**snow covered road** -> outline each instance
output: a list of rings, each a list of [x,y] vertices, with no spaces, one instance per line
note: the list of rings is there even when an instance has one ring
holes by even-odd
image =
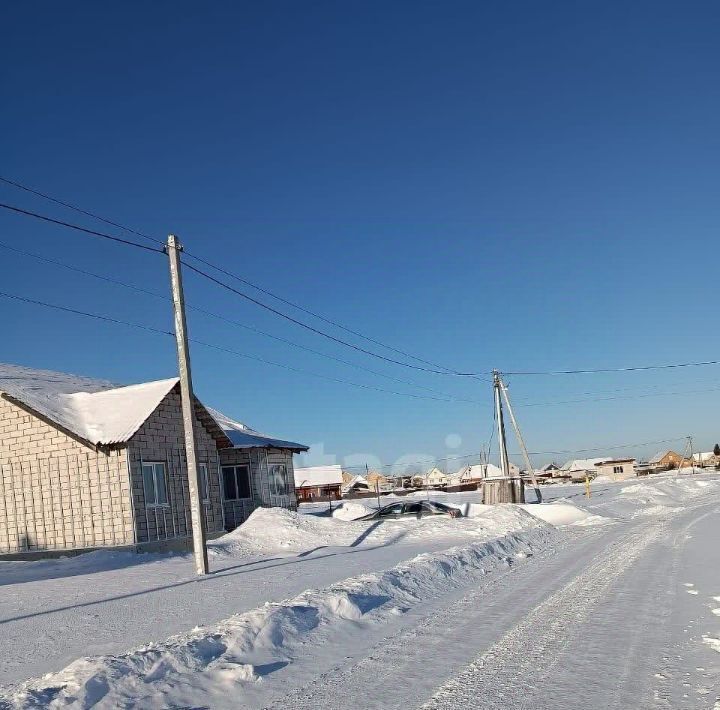
[[[411,622],[320,677],[268,704],[273,708],[410,708],[554,708],[713,708],[720,697],[720,658],[707,639],[717,638],[720,621],[713,611],[720,588],[720,547],[710,543],[720,535],[720,510],[716,501],[673,514],[573,534],[558,547],[535,556],[458,599],[445,599],[442,608],[426,608]]]
[[[0,609],[16,612],[3,626],[12,633],[0,637],[4,670],[19,678],[57,668],[62,658],[83,655],[82,641],[109,646],[104,656],[80,659],[58,673],[0,689],[0,707],[196,707],[219,708],[481,708],[720,708],[720,545],[720,477],[710,474],[596,485],[591,501],[584,499],[578,486],[552,487],[545,495],[561,505],[518,506],[470,507],[474,519],[390,522],[378,527],[273,511],[260,512],[256,525],[223,538],[213,561],[224,570],[199,584],[177,576],[188,558],[160,556],[132,565],[104,556],[107,569],[92,568],[92,556],[49,563],[7,563]],[[252,559],[267,543],[270,525],[287,552]],[[474,502],[463,494],[448,494],[447,502]],[[158,642],[127,650],[151,633]],[[572,519],[573,525],[558,530],[542,520],[560,523]],[[166,640],[173,627],[185,632]]]
[[[712,529],[715,540],[720,530],[720,514],[715,503],[682,513],[667,520],[645,522],[614,537],[575,578],[552,593],[460,672],[440,687],[423,707],[435,709],[471,707],[496,708],[684,708],[714,707],[720,667],[702,639],[702,631],[715,634],[719,625],[707,603],[720,588],[720,578],[714,574],[714,586],[704,588],[704,606],[688,604],[687,572],[682,561],[689,548],[700,547],[707,563],[708,540],[687,535],[689,530],[702,523]],[[700,571],[694,568],[692,578]]]
[[[688,537],[688,530],[701,525],[716,538],[720,530],[720,513],[715,502],[663,519],[573,533],[559,546],[535,556],[460,598],[447,600],[441,609],[427,609],[394,634],[382,638],[356,659],[348,658],[331,671],[268,705],[274,708],[408,708],[568,708],[713,708],[720,675],[720,666],[701,634],[717,635],[718,621],[708,603],[720,590],[719,565],[714,567],[701,594],[687,595],[687,576],[697,577],[697,569],[687,548],[696,545],[709,564],[720,562],[716,545],[713,560],[707,559],[707,537]],[[442,678],[450,679],[436,688]]]

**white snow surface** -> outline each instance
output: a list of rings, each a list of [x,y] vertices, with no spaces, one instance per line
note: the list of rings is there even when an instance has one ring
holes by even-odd
[[[273,603],[202,628],[120,654],[78,659],[61,671],[0,690],[0,705],[22,708],[71,706],[80,708],[163,707],[201,703],[215,707],[237,707],[238,696],[228,697],[229,692],[237,694],[244,684],[256,683],[270,665],[291,665],[295,655],[308,643],[320,643],[329,626],[367,621],[378,625],[414,606],[472,582],[516,556],[522,558],[547,544],[556,534],[553,528],[513,506],[506,506],[484,517],[484,540],[418,556],[381,572],[357,575],[322,589],[312,589],[279,603]],[[300,514],[287,515],[275,509],[263,509],[264,515],[256,516],[242,543],[255,539],[260,525],[269,525],[272,532],[283,532],[287,544],[300,545],[300,537],[317,542],[342,523],[326,517],[302,523]],[[238,535],[224,536],[236,540]]]
[[[333,510],[332,517],[346,521],[352,521],[369,514],[373,512],[373,508],[368,507],[357,501],[348,500],[343,502]]]
[[[712,538],[712,513],[720,499],[720,476],[666,474],[623,484],[594,481],[587,500],[582,484],[543,487],[546,504],[479,506],[480,492],[432,493],[432,498],[464,508],[470,516],[456,520],[443,516],[382,522],[345,520],[375,508],[376,500],[346,501],[331,516],[323,514],[328,504],[301,506],[301,512],[259,508],[240,528],[210,543],[212,575],[201,582],[193,579],[191,558],[186,555],[143,555],[106,551],[68,559],[27,562],[0,562],[0,622],[5,623],[0,648],[0,680],[0,708],[231,707],[274,707],[359,707],[350,701],[323,705],[319,694],[325,687],[330,696],[334,680],[349,657],[348,676],[337,680],[337,693],[345,694],[347,679],[356,676],[362,698],[362,677],[374,678],[372,645],[411,622],[428,629],[437,616],[439,625],[428,639],[437,656],[416,682],[435,668],[443,681],[456,667],[442,661],[452,646],[437,645],[443,628],[439,609],[452,621],[454,605],[466,594],[471,601],[443,643],[473,645],[473,634],[491,631],[514,607],[520,620],[538,601],[528,597],[537,587],[494,580],[501,570],[534,569],[536,583],[552,585],[573,564],[580,573],[566,587],[582,598],[626,569],[638,571],[629,592],[641,601],[650,598],[640,583],[649,574],[659,575],[656,585],[667,579],[667,569],[656,561],[668,553],[657,547],[667,521],[696,510],[697,540]],[[706,616],[692,640],[679,626],[678,638],[696,643],[689,652],[703,678],[702,649],[713,652],[720,630],[715,609],[720,598],[717,564],[704,564],[678,551],[678,585],[691,579],[697,595],[660,593],[654,603],[668,604],[677,597]],[[573,596],[561,591],[544,605],[553,629],[573,628],[565,614],[585,614],[585,604],[566,605]],[[584,633],[615,634],[616,651],[628,625],[596,612]],[[521,603],[499,606],[487,617],[482,608],[499,594],[515,594]],[[684,522],[669,539],[693,541],[694,529]],[[537,558],[551,560],[565,550],[555,569],[543,575]],[[596,604],[611,604],[625,596],[598,592]],[[644,546],[657,551],[645,570],[640,569]],[[570,639],[567,654],[581,662],[582,633],[574,653]],[[77,653],[58,664],[59,648],[75,648]],[[573,708],[577,690],[568,687],[569,704],[558,703],[556,707]],[[595,569],[592,555],[608,553],[608,562]],[[318,697],[302,688],[316,676]],[[477,607],[479,616],[474,625],[462,617]],[[408,646],[398,636],[391,659]],[[652,632],[656,625],[643,623],[632,633]],[[657,650],[648,641],[638,659]],[[548,616],[537,617],[539,628],[547,630]],[[381,505],[408,497],[382,496]],[[384,707],[379,694],[366,707]],[[586,545],[589,556],[576,552],[576,544]],[[420,634],[411,624],[410,642]],[[566,683],[575,683],[572,664]],[[296,688],[292,703],[282,698]],[[521,635],[532,647],[535,636]],[[470,659],[456,654],[456,664]],[[517,678],[511,662],[507,673]],[[618,615],[627,603],[611,610]],[[523,651],[518,658],[536,658]]]

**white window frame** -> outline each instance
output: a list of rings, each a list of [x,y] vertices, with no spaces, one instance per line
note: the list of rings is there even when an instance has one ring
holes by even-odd
[[[220,466],[223,500],[228,501],[235,501],[252,500],[252,483],[250,466],[247,464],[230,464]],[[232,498],[228,498],[226,495],[225,482],[225,469],[232,469],[235,483],[235,491],[238,497]],[[238,483],[238,469],[245,469],[246,471],[248,487],[248,496],[244,497],[240,497],[240,487]]]
[[[165,461],[141,461],[141,472],[143,483],[144,499],[146,508],[170,508],[169,495],[169,483],[167,473],[167,466]],[[158,486],[157,485],[157,467],[162,467],[162,472],[165,496],[165,502],[158,502],[157,497]],[[148,491],[146,486],[145,469],[148,465],[152,467],[153,489],[153,501],[149,503]]]
[[[269,486],[271,495],[280,496],[290,496],[290,487],[288,473],[288,468],[286,464],[275,464],[270,467],[269,474]],[[283,482],[284,491],[280,492],[277,484],[278,480],[276,477],[276,470],[283,469],[284,471],[284,484]]]

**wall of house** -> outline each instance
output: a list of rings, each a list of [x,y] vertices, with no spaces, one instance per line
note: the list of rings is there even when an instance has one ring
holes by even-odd
[[[128,443],[129,464],[132,477],[132,497],[135,514],[136,535],[138,543],[157,543],[169,540],[191,539],[192,534],[187,471],[181,403],[179,389],[170,392]],[[196,447],[198,464],[205,463],[208,467],[209,489],[209,503],[203,503],[206,530],[209,534],[224,532],[222,495],[219,472],[219,458],[216,442],[196,417]],[[168,498],[167,505],[157,506],[146,504],[142,472],[142,462],[165,463]]]
[[[633,462],[627,463],[608,464],[604,465],[597,465],[597,476],[606,476],[613,480],[623,480],[635,477],[635,470]],[[622,467],[622,472],[617,474],[614,470],[617,467]]]
[[[119,449],[108,453],[98,452],[13,403],[0,398],[0,553],[17,553],[50,550],[67,550],[133,544],[134,536],[130,488],[125,449]]]
[[[233,501],[226,500],[224,504],[225,524],[226,529],[230,530],[235,528],[247,519],[256,507],[279,507],[297,509],[297,501],[294,484],[293,453],[288,450],[257,448],[251,449],[224,449],[220,451],[220,466],[237,465],[248,465],[250,469],[251,498]],[[289,493],[284,496],[278,496],[271,493],[270,480],[270,470],[273,465],[286,465]]]

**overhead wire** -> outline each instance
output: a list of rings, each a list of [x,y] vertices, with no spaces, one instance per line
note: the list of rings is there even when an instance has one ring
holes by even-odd
[[[187,257],[236,280],[289,306],[379,346],[431,367],[421,367],[383,356],[343,340],[296,319],[240,291],[186,262],[185,266],[220,286],[257,305],[316,334],[370,356],[398,365],[430,373],[477,378],[490,373],[484,372],[463,372],[427,361],[349,328],[257,285],[252,282],[185,250]],[[502,371],[505,376],[555,376],[612,373],[647,371],[718,365],[720,360],[707,360],[702,361],[610,368],[555,370]],[[164,253],[164,248],[153,247],[54,218],[1,202],[0,208],[78,231],[87,234],[153,252]],[[68,202],[64,201],[11,179],[0,176],[0,181],[17,188],[128,232],[157,244],[164,245],[161,240]]]
[[[250,302],[307,330],[339,344],[383,361],[415,370],[436,374],[445,375],[450,374],[465,377],[478,377],[481,373],[447,372],[422,366],[409,364],[371,351],[325,332],[299,320],[241,291],[185,261],[183,266],[191,271]]]
[[[613,368],[584,369],[570,370],[544,371],[503,371],[503,374],[517,376],[551,376],[585,374],[595,374],[659,370],[716,365],[720,364],[720,360],[709,360],[703,361],[676,363],[657,365],[637,366]]]
[[[330,376],[241,352],[224,346],[194,338],[188,338],[189,342],[247,359],[301,374],[308,375],[321,379],[362,389],[411,398],[444,402],[454,401],[445,397],[439,397],[396,391]],[[172,331],[167,331],[151,326],[64,306],[0,291],[0,297],[6,298],[59,311],[121,325],[163,335],[175,336]]]
[[[35,189],[0,175],[0,181],[64,207],[112,226],[145,239],[151,242],[164,245],[163,241],[127,226],[111,220],[96,213],[84,209],[76,205],[66,202]]]
[[[0,207],[7,210],[43,221],[78,231],[90,235],[99,237],[129,246],[152,252],[160,253],[164,253],[163,249],[153,247],[112,235],[94,230],[78,225],[60,220],[28,210],[12,205],[4,203],[0,203]]]
[[[398,378],[362,365],[309,347],[280,336],[275,335],[212,311],[194,305],[186,301],[186,309],[222,321],[274,340],[311,353],[318,356],[343,364],[388,380],[427,391],[450,400],[471,403],[479,403],[479,401],[460,397],[449,393],[443,392],[409,380]],[[0,241],[0,248],[5,249],[14,253],[93,278],[165,301],[172,302],[171,298],[164,294],[87,270],[65,262],[15,247]]]
[[[418,357],[407,352],[389,345],[371,337],[280,296],[252,282],[186,250],[184,255],[202,264],[236,280],[282,303],[344,331],[395,353],[437,369],[453,373],[453,369]],[[100,221],[164,246],[163,241],[139,231],[68,202],[59,199],[41,191],[0,175],[0,181],[19,189]]]
[[[630,449],[636,447],[655,445],[678,442],[686,439],[688,437],[677,437],[661,440],[631,443],[627,444],[596,447],[595,448],[536,451],[529,451],[528,455],[571,454],[575,454],[590,453],[598,451],[611,451],[617,449]],[[425,466],[430,464],[448,461],[469,459],[474,457],[478,457],[478,452],[466,454],[456,455],[436,458],[429,457],[425,459],[408,462],[401,461],[394,463],[382,465],[376,468],[385,468],[415,466]],[[365,468],[364,465],[342,467],[346,469]],[[510,452],[509,456],[519,456],[519,452]]]

